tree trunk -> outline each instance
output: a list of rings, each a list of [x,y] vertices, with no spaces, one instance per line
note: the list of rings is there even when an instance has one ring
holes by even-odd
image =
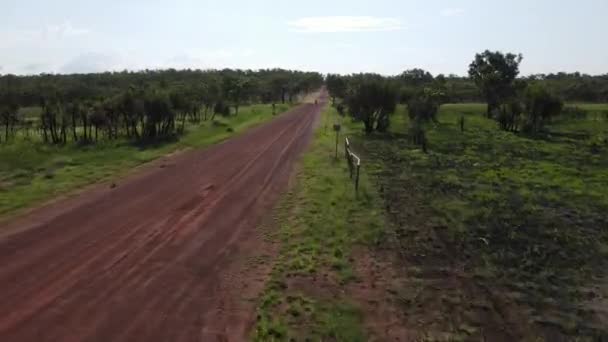
[[[72,112],[72,117],[71,115],[72,121],[72,129],[73,139],[75,143],[78,139],[76,129],[77,124],[76,121],[76,113],[74,112]]]
[[[65,144],[67,143],[67,134],[65,118],[62,118],[62,124],[61,131],[62,143]]]
[[[181,134],[182,133],[184,132],[186,119],[187,114],[184,112],[182,116],[182,120],[180,130]]]
[[[492,118],[494,110],[499,107],[499,104],[496,102],[488,102],[487,111],[487,118]]]
[[[44,123],[44,118],[43,120],[43,124],[42,128],[43,134],[43,139],[45,143],[48,143],[48,135],[47,130],[46,123]]]
[[[135,139],[139,140],[140,138],[140,137],[137,126],[137,120],[133,120],[132,123],[132,132],[135,138]]]
[[[52,143],[55,144],[58,142],[58,137],[56,129],[56,121],[54,117],[52,118],[53,119],[49,118],[49,131],[50,129]]]
[[[88,124],[87,120],[86,115],[84,115],[82,116],[83,128],[83,140],[86,144],[87,140],[87,128]]]
[[[126,115],[123,115],[124,119],[124,126],[127,138],[130,139],[132,136],[130,128],[130,119],[128,119]]]

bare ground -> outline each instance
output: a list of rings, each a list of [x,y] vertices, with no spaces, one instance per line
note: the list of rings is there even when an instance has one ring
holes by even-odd
[[[268,256],[268,246],[256,227],[286,187],[294,162],[310,139],[314,122],[320,111],[321,105],[305,104],[270,122],[222,144],[203,150],[190,151],[168,158],[113,186],[100,186],[71,198],[58,201],[2,224],[0,242],[0,341],[229,341],[246,339],[248,331],[255,321],[253,300],[262,288],[270,267],[251,261]]]

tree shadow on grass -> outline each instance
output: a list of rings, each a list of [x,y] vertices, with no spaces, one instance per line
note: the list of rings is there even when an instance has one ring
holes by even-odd
[[[567,132],[549,131],[548,130],[532,134],[520,133],[523,137],[534,140],[540,140],[552,143],[564,143],[582,141],[586,140],[590,138],[590,133],[571,132]]]
[[[127,143],[131,146],[136,148],[141,151],[152,149],[156,149],[168,146],[175,143],[179,141],[183,134],[172,134],[172,135],[150,139],[134,140]]]

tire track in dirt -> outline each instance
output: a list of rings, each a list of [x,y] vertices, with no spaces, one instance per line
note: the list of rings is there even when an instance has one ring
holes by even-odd
[[[264,247],[254,228],[261,218],[272,206],[287,183],[294,162],[310,139],[313,125],[322,105],[305,104],[238,137],[202,151],[191,151],[171,158],[171,165],[144,171],[128,179],[114,189],[97,190],[36,210],[28,215],[3,224],[2,230],[16,231],[0,240],[0,341],[162,341],[241,340],[254,321],[253,304],[243,299],[254,290],[240,291],[248,287],[247,270],[242,268],[241,262]]]

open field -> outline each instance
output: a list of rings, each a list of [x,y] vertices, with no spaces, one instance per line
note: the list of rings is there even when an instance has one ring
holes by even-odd
[[[534,137],[500,131],[495,121],[484,117],[485,106],[473,104],[442,105],[437,123],[427,125],[428,154],[410,142],[408,118],[402,106],[394,116],[391,134],[362,136],[357,141],[374,164],[373,173],[384,201],[397,241],[396,254],[401,255],[405,281],[399,292],[410,329],[429,338],[511,340],[543,338],[549,340],[580,338],[592,340],[606,335],[608,309],[605,264],[608,253],[608,172],[608,120],[556,118],[548,127],[548,132]],[[460,132],[459,119],[464,114],[466,131]]]
[[[277,216],[278,231],[268,237],[281,244],[281,251],[259,305],[258,321],[254,335],[255,340],[319,340],[330,339],[354,341],[407,339],[416,340],[592,340],[605,336],[608,309],[605,262],[608,252],[607,186],[608,146],[597,149],[593,143],[608,131],[608,121],[596,122],[558,118],[549,128],[549,134],[533,138],[499,131],[495,121],[485,118],[485,104],[455,104],[442,106],[438,125],[428,124],[428,154],[411,143],[405,107],[398,107],[389,134],[364,135],[362,124],[337,116],[334,108],[329,108],[324,114],[311,149],[304,156],[293,190],[283,198]],[[334,161],[335,136],[330,126],[335,122],[342,122],[343,131],[363,155],[362,187],[357,198],[340,148],[340,161]],[[460,133],[459,118],[465,115],[465,131]]]
[[[133,144],[125,140],[101,141],[94,145],[80,146],[73,144],[62,146],[45,144],[40,141],[25,141],[20,137],[10,144],[0,144],[0,214],[0,218],[20,208],[25,208],[100,180],[116,178],[138,165],[152,160],[177,150],[207,146],[219,142],[272,118],[272,109],[270,105],[255,105],[241,108],[239,115],[224,118],[219,116],[213,121],[205,121],[200,124],[187,125],[185,134],[174,140],[145,145]],[[277,111],[282,112],[288,109],[290,105],[277,105]]]

